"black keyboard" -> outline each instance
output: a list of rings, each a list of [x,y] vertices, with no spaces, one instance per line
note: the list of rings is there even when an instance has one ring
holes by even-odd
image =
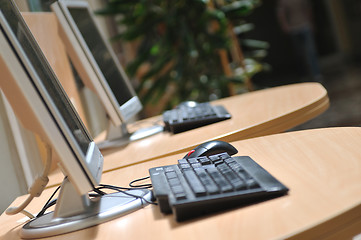
[[[153,168],[149,170],[153,187],[153,192],[163,213],[173,213],[177,221],[180,221],[214,212],[261,201],[286,194],[288,192],[288,188],[278,181],[269,173],[248,156],[243,156],[231,157],[226,153],[222,153],[206,157],[200,157],[187,159],[179,159],[178,164]]]
[[[224,107],[220,105],[214,106],[207,102],[205,103],[199,103],[193,107],[182,106],[178,108],[166,111],[163,114],[163,119],[165,126],[165,130],[169,131],[173,133],[178,133],[206,125],[224,120],[231,118],[231,116]]]

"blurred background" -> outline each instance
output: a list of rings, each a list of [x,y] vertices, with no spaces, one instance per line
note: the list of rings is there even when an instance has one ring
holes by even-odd
[[[322,0],[320,1],[311,1],[314,27],[314,34],[318,58],[322,76],[321,82],[327,90],[330,98],[330,108],[318,117],[296,128],[302,129],[337,126],[361,126],[361,68],[360,64],[361,56],[361,2],[357,0]],[[280,26],[276,15],[275,8],[278,5],[276,0],[262,1],[262,6],[257,9],[253,14],[249,16],[249,21],[255,23],[256,29],[248,33],[254,38],[264,40],[270,43],[269,53],[265,61],[269,63],[272,67],[272,71],[268,72],[263,72],[253,78],[254,81],[264,87],[274,86],[310,80],[298,74],[297,67],[297,59],[292,49],[292,44],[287,35],[282,30]]]
[[[314,42],[315,60],[319,70],[316,75],[307,65],[307,61],[297,50],[297,44],[289,31],[285,30],[281,15],[288,19],[302,12],[302,7],[287,9],[287,5],[300,6],[302,0],[232,1],[221,0],[213,1],[174,1],[170,6],[164,7],[165,1],[121,1],[89,0],[108,38],[115,38],[112,42],[122,64],[127,70],[142,101],[146,107],[142,117],[158,114],[185,99],[205,101],[259,89],[301,82],[314,81],[320,82],[328,91],[331,104],[329,109],[322,115],[296,128],[299,129],[338,126],[361,126],[361,2],[357,0],[326,0],[308,1],[311,30]],[[207,9],[218,10],[206,21],[212,21],[212,37],[218,37],[209,40],[214,49],[227,49],[223,54],[217,53],[218,60],[213,62],[208,59],[204,68],[201,61],[202,51],[197,49],[197,41],[203,28],[185,28],[181,31],[183,25],[193,25],[194,21],[204,21],[201,3],[205,4]],[[17,1],[22,11],[49,11],[50,0]],[[152,54],[139,65],[133,63],[143,54],[138,50],[146,48]],[[177,61],[184,64],[185,61],[190,61],[196,71],[189,73],[185,67],[179,72],[180,65]],[[172,56],[165,56],[162,63],[157,62],[157,54],[161,55],[162,48],[173,54]],[[222,26],[228,34],[230,42],[222,41]],[[146,18],[146,22],[154,24],[145,26],[143,21],[130,21],[141,17]],[[206,72],[207,64],[209,69],[219,66],[220,72]],[[226,59],[229,69],[224,67],[222,60]],[[182,50],[181,53],[174,51],[174,45]],[[181,48],[179,42],[187,42],[185,47]],[[164,78],[156,75],[165,71]],[[229,21],[224,27],[223,18]],[[230,31],[236,38],[229,37]],[[296,9],[299,13],[291,13]],[[209,34],[209,24],[206,30]],[[204,97],[201,92],[207,92]],[[157,43],[162,42],[161,48]],[[133,28],[133,32],[126,31]],[[237,44],[240,49],[234,48]],[[192,42],[188,36],[192,36]],[[167,65],[170,61],[172,66]]]

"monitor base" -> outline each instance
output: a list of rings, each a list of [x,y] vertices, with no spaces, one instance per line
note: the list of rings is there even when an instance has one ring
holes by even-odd
[[[125,215],[141,208],[147,204],[145,200],[151,201],[151,191],[144,189],[138,189],[136,190],[130,190],[126,192],[143,198],[139,198],[133,197],[120,192],[109,194],[96,198],[90,199],[90,204],[86,208],[84,212],[72,216],[64,217],[56,217],[55,211],[44,215],[29,222],[22,227],[20,234],[22,238],[40,238],[63,234],[94,226],[99,224]]]
[[[122,124],[120,127],[116,127],[110,122],[108,127],[106,140],[99,142],[96,143],[99,149],[103,150],[103,149],[119,147],[124,146],[134,141],[136,141],[159,133],[164,131],[164,127],[161,125],[155,125],[148,127],[144,127],[139,129],[132,133],[129,133],[127,130],[126,124]]]

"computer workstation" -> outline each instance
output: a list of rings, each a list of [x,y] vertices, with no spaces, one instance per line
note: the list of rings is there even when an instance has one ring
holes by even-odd
[[[67,239],[71,238],[86,239],[91,237],[95,239],[139,239],[143,238],[158,239],[208,239],[352,239],[360,234],[361,220],[361,200],[360,196],[361,188],[361,172],[360,165],[361,153],[358,147],[361,143],[361,129],[356,127],[334,128],[318,129],[278,134],[234,142],[231,143],[238,151],[237,156],[250,156],[275,177],[289,188],[288,195],[250,205],[237,207],[180,222],[176,222],[174,214],[162,214],[158,206],[150,205],[123,218],[119,218],[92,228],[57,236],[53,239]],[[125,187],[135,178],[149,175],[149,169],[163,165],[173,165],[187,153],[183,153],[125,167],[103,174],[102,181],[106,184],[115,184]],[[22,216],[11,216],[1,215],[0,220],[0,239],[19,239],[18,232],[21,227]],[[29,204],[29,210],[35,212],[42,208],[43,203],[36,201]],[[44,191],[43,201],[49,198],[55,187]],[[23,201],[26,196],[22,196],[15,201],[15,205]]]
[[[174,135],[167,132],[163,132],[142,140],[134,142],[122,148],[102,152],[106,155],[106,159],[103,170],[108,171],[139,162],[143,162],[163,156],[186,151],[202,143],[211,139],[221,139],[225,141],[231,141],[282,132],[300,124],[322,113],[328,106],[328,99],[326,90],[320,84],[314,83],[306,83],[302,84],[296,84],[269,89],[240,95],[215,101],[213,105],[223,105],[232,113],[233,117],[226,121],[200,128],[194,131],[189,131]],[[61,183],[63,179],[63,174],[58,170],[51,174],[49,185],[53,186]],[[39,23],[46,21],[40,13],[36,22],[38,27]],[[153,121],[150,119],[145,119],[145,126],[149,126],[148,120]],[[142,121],[135,123],[141,127]],[[51,43],[47,43],[46,47],[51,47]],[[48,32],[46,30],[37,32]],[[120,155],[125,156],[120,159]]]
[[[149,189],[134,187],[126,190],[118,188],[114,185],[101,185],[100,181],[102,173],[103,157],[84,126],[33,37],[13,2],[2,1],[1,5],[0,20],[1,33],[0,38],[1,48],[0,69],[4,75],[1,82],[1,88],[11,103],[17,111],[17,115],[24,126],[40,136],[49,147],[48,156],[44,172],[40,178],[35,180],[29,191],[30,196],[19,207],[11,207],[6,210],[7,214],[12,215],[22,212],[35,197],[39,197],[44,190],[47,183],[48,168],[51,164],[51,151],[59,156],[59,166],[65,176],[53,211],[44,213],[50,202],[46,204],[36,217],[28,212],[24,212],[33,219],[24,225],[20,233],[21,238],[40,238],[64,234],[93,226],[133,212],[152,202],[152,193]],[[246,191],[258,192],[266,190],[259,187],[247,187]],[[120,190],[115,193],[106,193],[103,189]],[[27,110],[24,114],[19,106],[23,106]],[[218,200],[224,196],[219,192]],[[159,175],[155,173],[151,176]]]
[[[234,209],[195,220],[190,223],[172,223],[172,216],[160,215],[158,207],[147,207],[122,218],[88,229],[71,233],[72,236],[85,236],[95,230],[99,233],[98,237],[146,237],[150,233],[158,239],[157,230],[161,231],[165,238],[175,234],[183,238],[196,233],[203,233],[221,237],[238,237],[243,235],[250,237],[260,234],[265,238],[283,238],[304,233],[304,229],[310,229],[311,233],[320,234],[330,234],[322,227],[331,221],[332,225],[343,231],[340,219],[349,221],[358,220],[360,216],[351,214],[347,210],[358,209],[359,199],[354,190],[359,188],[357,177],[361,176],[357,170],[360,154],[357,147],[361,138],[359,128],[304,131],[300,133],[289,133],[238,142],[234,144],[240,155],[250,156],[291,189],[288,195],[253,205]],[[64,174],[69,176],[69,181],[65,180],[56,213],[63,217],[69,215],[69,204],[92,189],[99,184],[99,175],[101,171],[102,158],[91,138],[84,128],[67,98],[26,27],[16,14],[4,7],[8,11],[1,18],[1,71],[8,81],[3,80],[1,86],[12,104],[26,106],[27,112],[17,112],[21,119],[36,118],[37,122],[28,122],[28,127],[50,142],[54,149],[61,157],[61,163]],[[182,158],[185,153],[180,156],[174,156],[129,166],[123,166],[116,170],[105,173],[103,181],[110,184],[125,185],[135,178],[146,176],[150,168],[176,163],[176,159]],[[2,237],[18,237],[17,216],[9,217],[3,215],[1,219]],[[209,224],[220,224],[224,222],[229,223],[225,228],[209,228]],[[342,193],[337,195],[329,191],[341,186],[350,186],[342,189]],[[139,231],[139,223],[147,227],[147,232]],[[36,211],[32,206],[39,207],[39,200],[30,205],[30,209]],[[316,207],[309,202],[310,196],[317,201]],[[271,224],[278,224],[272,229],[264,227]],[[142,205],[140,199],[134,198],[138,206]],[[49,192],[55,189],[49,189],[44,191],[47,197]],[[12,3],[3,1],[2,7]],[[70,235],[64,235],[59,238],[68,238]],[[329,179],[329,175],[340,177]],[[118,159],[125,156],[118,153]],[[305,207],[309,207],[310,211],[305,212]],[[7,19],[11,19],[11,24],[7,24]],[[74,215],[82,214],[82,209]],[[346,157],[339,161],[344,153]],[[88,222],[80,226],[87,227]],[[58,230],[58,221],[54,226]],[[289,219],[295,220],[291,225]],[[13,90],[19,94],[13,95]],[[322,199],[327,199],[327,205]],[[315,225],[322,223],[319,228]],[[22,109],[18,106],[14,109]],[[311,177],[305,179],[305,175]],[[250,229],[248,223],[252,225]]]
[[[164,129],[175,133],[230,118],[232,116],[221,106],[214,107],[207,103],[203,103],[196,106],[188,107],[183,106],[176,110],[167,111],[158,124],[154,123],[147,127],[142,127],[130,134],[127,125],[136,115],[142,109],[142,105],[129,80],[107,40],[103,37],[99,28],[97,27],[94,15],[87,2],[81,1],[72,1],[60,0],[52,4],[52,9],[59,21],[59,29],[71,60],[77,70],[80,74],[86,86],[95,91],[106,110],[109,121],[109,126],[107,130],[106,139],[98,144],[101,149],[108,148],[121,147],[139,139],[145,138],[163,131]]]
[[[209,140],[221,140],[229,142],[283,132],[288,130],[313,118],[324,112],[329,107],[329,101],[326,90],[319,83],[305,83],[301,84],[295,84],[258,91],[253,92],[218,100],[213,103],[216,105],[223,105],[234,115],[231,119],[177,134],[172,134],[165,132],[134,142],[122,148],[105,150],[102,151],[105,158],[103,171],[107,172],[127,166],[152,160],[179,153],[183,153]],[[58,185],[62,179],[62,175],[59,171],[51,172],[49,185],[53,186]],[[145,119],[145,125],[148,125],[147,121],[153,119]],[[141,125],[142,121],[136,123]]]
[[[214,101],[211,105],[220,105],[225,107],[232,115],[231,119],[197,129],[198,135],[189,131],[177,134],[172,134],[168,132],[162,132],[124,146],[119,148],[111,149],[102,152],[108,156],[104,166],[105,172],[125,165],[143,161],[162,156],[188,150],[206,141],[213,139],[221,139],[227,141],[231,141],[280,132],[287,130],[312,118],[320,114],[328,108],[328,100],[327,91],[319,83],[303,83],[273,88],[244,94]],[[67,47],[68,52],[73,62],[82,65],[77,67],[78,73],[85,72],[82,80],[87,79],[86,74],[92,77],[92,82],[100,84],[102,81],[94,74],[88,74],[93,71],[86,54],[84,52],[74,53],[75,50],[81,50],[81,45],[75,37],[74,32],[68,33],[65,31],[74,28],[74,26],[67,28],[69,19],[64,28],[61,20],[59,27],[61,38]],[[152,118],[139,121],[133,124],[126,124],[131,133],[136,131],[140,128],[147,128],[149,124],[158,121],[162,118],[159,116]],[[73,4],[67,1],[65,7],[72,6],[82,12],[89,11],[86,2],[79,6],[76,0]],[[124,156],[133,156],[121,160],[113,154],[120,150]],[[96,137],[101,141],[107,138],[105,132],[102,136]],[[80,61],[76,61],[77,56]],[[90,83],[85,85],[92,86]],[[39,14],[40,19],[43,17]],[[74,51],[70,50],[74,47]],[[116,60],[115,64],[119,64]]]
[[[117,236],[130,239],[151,236],[155,239],[184,238],[197,239],[203,238],[218,239],[351,239],[361,233],[361,196],[361,171],[360,167],[361,152],[359,148],[361,141],[361,128],[357,127],[334,128],[316,129],[278,134],[239,141],[230,143],[238,150],[237,156],[249,156],[290,189],[288,195],[251,205],[231,209],[179,223],[176,223],[174,214],[162,214],[157,206],[149,206],[129,217],[126,222],[128,231],[124,232],[120,229],[116,229],[112,232]],[[121,185],[127,185],[134,177],[147,176],[149,168],[165,165],[173,165],[187,153],[183,153],[132,166],[128,166],[103,174],[104,182],[109,183],[116,181]],[[118,220],[97,229],[99,237],[125,221]],[[143,231],[131,231],[140,227],[144,226]]]

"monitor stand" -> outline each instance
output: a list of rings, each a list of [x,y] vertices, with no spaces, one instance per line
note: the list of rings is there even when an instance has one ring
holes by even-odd
[[[66,233],[97,225],[106,221],[114,219],[132,212],[141,208],[147,204],[145,200],[151,201],[151,191],[146,189],[130,190],[126,192],[143,198],[138,198],[121,193],[115,193],[104,195],[99,197],[91,198],[87,195],[80,196],[71,183],[66,178],[62,184],[58,200],[54,211],[32,220],[23,226],[20,233],[22,238],[39,238],[52,236]]]
[[[96,143],[99,149],[103,149],[110,148],[125,146],[131,142],[139,140],[156,134],[164,131],[164,127],[160,125],[154,125],[150,127],[147,127],[141,128],[132,133],[128,132],[128,131],[126,123],[122,123],[120,126],[116,126],[111,122],[113,121],[108,120],[108,126],[106,138],[104,141],[98,142]]]

